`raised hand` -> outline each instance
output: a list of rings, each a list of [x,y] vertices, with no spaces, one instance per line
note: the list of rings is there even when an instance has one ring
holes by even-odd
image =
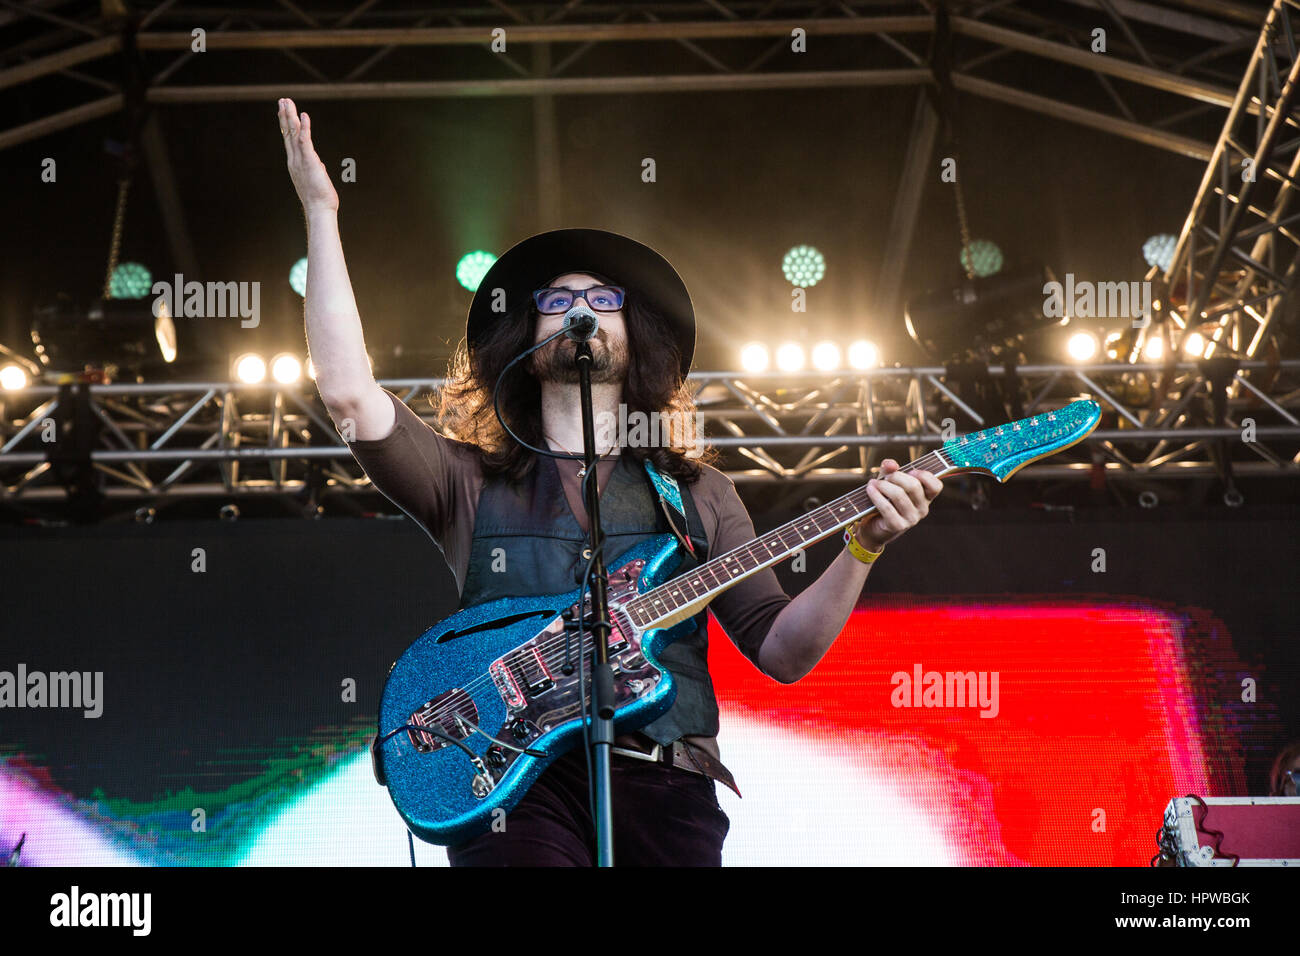
[[[326,168],[316,152],[312,143],[310,117],[304,112],[299,117],[292,99],[282,98],[279,102],[278,116],[280,129],[286,150],[287,166],[294,186],[306,212],[320,208],[338,211],[339,199]]]

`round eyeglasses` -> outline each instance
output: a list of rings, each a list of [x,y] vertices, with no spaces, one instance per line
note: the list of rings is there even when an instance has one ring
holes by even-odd
[[[598,312],[613,312],[622,308],[625,297],[625,289],[615,286],[596,286],[586,289],[572,289],[557,287],[536,290],[533,294],[538,311],[542,314],[562,314],[571,309],[579,297],[585,299],[591,309]]]

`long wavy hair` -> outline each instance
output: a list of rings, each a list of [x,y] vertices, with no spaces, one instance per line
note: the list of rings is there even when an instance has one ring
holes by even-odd
[[[680,370],[681,357],[671,325],[633,289],[626,287],[623,312],[627,337],[628,367],[621,397],[631,423],[633,412],[645,416],[640,421],[653,422],[652,413],[657,413],[665,425],[646,446],[624,445],[622,454],[631,454],[639,464],[648,457],[657,469],[689,484],[699,479],[702,463],[712,463],[718,456],[717,450],[703,445],[701,435],[694,431],[696,406]],[[490,327],[471,352],[463,339],[449,362],[447,380],[437,394],[435,406],[444,435],[478,448],[484,474],[519,481],[534,467],[537,455],[515,442],[503,429],[494,412],[493,391],[498,378],[512,359],[534,343],[538,315],[531,295]],[[518,436],[533,446],[546,448],[541,419],[541,385],[522,361],[511,369],[500,389],[501,414]],[[583,271],[603,283],[616,284],[599,274]]]

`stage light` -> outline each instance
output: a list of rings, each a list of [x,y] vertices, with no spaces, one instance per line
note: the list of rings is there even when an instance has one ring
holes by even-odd
[[[1097,354],[1100,347],[1097,336],[1093,333],[1080,331],[1071,334],[1067,342],[1067,353],[1072,361],[1085,362],[1094,358]]]
[[[880,362],[880,352],[878,347],[873,343],[867,340],[856,340],[849,345],[848,352],[848,363],[853,369],[862,370],[878,366]]]
[[[1060,320],[1045,309],[1044,288],[1055,279],[1049,269],[1038,265],[988,277],[964,280],[957,286],[929,290],[905,303],[904,319],[908,333],[931,358],[938,361],[965,358],[1000,347],[1026,347],[1028,338],[1060,325]],[[1051,345],[1042,345],[1043,349],[1055,351]]]
[[[820,371],[831,371],[841,367],[841,349],[836,343],[829,341],[823,341],[816,344],[811,351],[811,361],[813,366]]]
[[[237,358],[233,365],[235,377],[240,381],[249,384],[261,383],[265,378],[267,373],[266,361],[260,356],[254,353],[245,353]]]
[[[456,276],[458,281],[463,287],[472,292],[476,291],[484,276],[498,258],[491,253],[482,250],[478,250],[467,254],[460,259],[456,267]]]
[[[299,295],[305,298],[306,283],[308,262],[307,258],[303,257],[294,263],[289,272],[289,283],[292,289]]]
[[[963,270],[980,279],[996,274],[1002,269],[1004,258],[1000,248],[991,241],[980,239],[971,242],[962,250],[960,259]]]
[[[1206,350],[1207,340],[1198,332],[1192,332],[1184,336],[1182,344],[1183,351],[1190,357],[1200,358],[1203,357]]]
[[[177,333],[175,325],[164,298],[160,297],[155,307],[155,337],[164,361],[168,363],[174,362],[177,356]]]
[[[1160,234],[1149,237],[1142,246],[1143,257],[1149,266],[1158,267],[1162,271],[1167,272],[1177,245],[1177,237],[1170,234]]]
[[[87,308],[82,308],[68,296],[59,293],[54,304],[34,308],[31,335],[36,356],[42,366],[57,371],[80,372],[87,367],[107,370],[115,376],[118,369],[146,373],[161,362],[170,363],[176,358],[176,327],[167,309],[147,301],[114,299],[96,300]]]
[[[801,371],[805,363],[805,351],[798,343],[786,342],[777,347],[775,354],[775,362],[780,371],[791,372]]]
[[[27,371],[19,365],[13,364],[8,364],[0,368],[0,389],[7,391],[16,391],[27,387],[30,381]]]
[[[147,267],[139,263],[131,262],[124,262],[115,267],[110,278],[109,297],[116,299],[138,299],[149,295],[152,285],[151,274]]]
[[[789,250],[783,259],[782,270],[787,280],[793,285],[806,288],[816,285],[825,275],[825,259],[818,250],[810,246],[800,245]]]
[[[297,357],[289,353],[281,353],[273,358],[270,368],[272,378],[278,383],[286,385],[296,383],[302,376],[302,365]]]
[[[741,367],[744,371],[753,373],[765,371],[769,367],[770,361],[769,349],[763,344],[758,342],[750,342],[741,349],[740,356]]]
[[[1164,347],[1164,340],[1159,335],[1148,338],[1142,350],[1143,356],[1147,361],[1158,361],[1163,357]]]

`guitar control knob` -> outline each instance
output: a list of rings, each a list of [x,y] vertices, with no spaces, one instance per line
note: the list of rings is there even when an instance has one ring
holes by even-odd
[[[526,740],[530,735],[530,730],[528,724],[525,720],[519,719],[513,722],[511,726],[511,731],[515,738],[519,740]]]
[[[506,762],[506,758],[504,752],[499,746],[493,745],[486,751],[486,762],[489,766],[499,769],[505,766]]]

